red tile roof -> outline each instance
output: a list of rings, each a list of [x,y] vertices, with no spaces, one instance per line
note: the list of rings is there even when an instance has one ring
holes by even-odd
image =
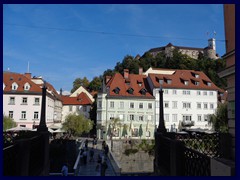
[[[86,93],[83,92],[81,93],[76,97],[62,96],[63,105],[91,105],[93,103],[89,97],[88,97]]]
[[[106,86],[110,88],[109,91],[109,95],[112,97],[129,97],[148,98],[154,98],[151,93],[151,91],[148,85],[147,80],[147,76],[145,75],[143,75],[129,74],[127,81],[126,80],[120,73],[116,73],[109,81]],[[146,94],[141,93],[141,90],[145,88],[147,90]],[[129,90],[132,88],[133,90],[132,95]],[[141,81],[143,85],[139,86],[139,84]]]
[[[6,87],[5,86],[4,92],[22,93],[42,93],[42,88],[43,84],[37,84],[32,81],[30,77],[29,77],[24,74],[15,73],[11,72],[4,72],[3,75],[3,83],[4,83]],[[46,82],[47,90],[52,92],[55,98],[61,100],[61,98],[60,96],[54,88],[50,83]],[[12,90],[12,83],[13,83],[16,82],[18,86],[17,90]],[[25,88],[24,87],[25,83],[29,83],[30,87],[30,88],[28,91],[23,89]]]
[[[29,92],[33,93],[41,93],[42,91],[42,89],[38,85],[31,81],[31,79],[27,78],[25,75],[17,73],[9,72],[4,72],[3,75],[3,82],[5,85],[6,86],[3,92],[10,92],[25,93]],[[18,86],[17,90],[15,91],[12,90],[12,83],[13,83],[16,82]],[[30,87],[30,89],[28,91],[24,90],[24,87],[25,83],[29,83]]]
[[[165,88],[184,89],[192,89],[211,90],[215,90],[222,91],[222,89],[221,89],[214,84],[204,73],[200,71],[188,70],[175,70],[175,71],[172,75],[158,74],[151,74],[150,72],[149,76],[155,88],[159,88],[160,86],[159,79],[164,79],[162,87]],[[166,83],[166,79],[170,79],[172,80],[171,84]],[[185,86],[184,81],[188,81],[188,85],[186,85]],[[208,87],[207,82],[211,82],[211,86],[209,86]],[[193,75],[196,74],[200,76],[197,78]],[[199,85],[195,85],[194,81],[195,82],[199,82]]]

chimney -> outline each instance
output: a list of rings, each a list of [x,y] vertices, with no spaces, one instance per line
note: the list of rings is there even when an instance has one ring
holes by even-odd
[[[25,75],[24,73],[25,77],[28,77],[26,78],[31,79],[31,73],[25,73]]]
[[[111,76],[106,76],[106,85],[108,83],[111,78]]]
[[[124,69],[124,78],[127,79],[129,78],[129,70],[128,69]]]
[[[143,73],[143,68],[141,67],[139,67],[139,75],[142,75]]]
[[[60,90],[60,94],[62,97],[62,87]]]

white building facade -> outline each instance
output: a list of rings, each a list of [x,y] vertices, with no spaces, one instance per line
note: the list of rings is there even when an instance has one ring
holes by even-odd
[[[41,112],[42,94],[42,90],[41,88],[43,83],[37,84],[33,81],[32,82],[31,74],[28,73],[24,75],[22,74],[8,72],[4,72],[3,75],[3,115],[8,116],[14,120],[18,124],[16,125],[29,128],[33,128],[38,126],[40,121]],[[46,98],[46,122],[47,126],[54,124],[54,114],[56,115],[56,119],[61,116],[61,109],[62,105],[58,95],[53,92],[50,93],[48,92]],[[48,82],[47,85],[46,83],[49,92],[54,89]],[[55,102],[58,102],[58,112],[56,109]]]
[[[107,138],[108,127],[112,119],[116,118],[120,118],[120,124],[115,131],[114,138],[125,138],[123,137],[139,138],[139,130],[142,129],[142,134],[141,138],[154,138],[154,122],[155,118],[154,114],[155,108],[155,100],[154,98],[146,87],[144,80],[147,76],[139,75],[130,75],[126,71],[124,77],[118,73],[113,76],[106,84],[106,87],[103,87],[103,91],[100,93],[98,93],[97,104],[97,136],[100,138]],[[123,129],[125,125],[127,134],[123,135]]]
[[[153,96],[155,97],[156,108],[155,112],[156,116],[156,126],[158,126],[159,120],[159,95],[160,83],[163,90],[163,98],[164,118],[165,126],[168,131],[179,131],[186,128],[197,128],[211,130],[212,126],[209,120],[209,115],[214,114],[217,108],[218,100],[218,94],[220,89],[202,72],[198,71],[188,70],[177,70],[151,69],[151,68],[145,73],[148,74],[148,81],[153,92]]]

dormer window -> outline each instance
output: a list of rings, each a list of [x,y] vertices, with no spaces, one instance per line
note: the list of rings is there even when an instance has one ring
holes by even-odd
[[[18,86],[16,82],[15,81],[12,85],[12,90],[17,90]]]
[[[140,91],[140,92],[142,95],[146,95],[147,90],[144,88],[143,87]]]
[[[24,88],[24,90],[28,91],[30,88],[30,87],[29,83],[25,83]]]
[[[171,84],[172,82],[172,80],[170,79],[168,79],[166,80],[167,84]]]
[[[195,74],[195,78],[199,78],[199,75],[197,74]]]
[[[193,83],[197,86],[199,86],[199,82],[197,81],[196,81]]]
[[[189,83],[186,79],[184,82],[184,85],[188,85]]]
[[[140,88],[142,85],[142,81],[139,81],[138,79],[137,83],[139,86]]]
[[[127,91],[130,95],[131,93],[132,95],[134,90],[131,88],[130,87]]]
[[[119,94],[120,89],[121,88],[117,87],[113,90],[115,94]]]
[[[211,82],[207,82],[207,84],[209,87],[213,84]]]
[[[163,84],[163,79],[159,79],[159,83],[162,84]]]

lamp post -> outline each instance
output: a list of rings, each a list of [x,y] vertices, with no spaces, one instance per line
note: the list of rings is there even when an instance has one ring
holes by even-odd
[[[163,94],[162,85],[163,81],[161,80],[160,81],[159,99],[159,107],[160,105],[159,110],[159,124],[157,130],[157,132],[164,133],[166,133],[166,130],[164,122],[164,116],[163,101]]]
[[[42,99],[41,114],[39,126],[37,129],[37,131],[42,132],[48,131],[48,129],[46,125],[46,92],[47,86],[46,88],[46,84],[45,80],[42,88]]]

